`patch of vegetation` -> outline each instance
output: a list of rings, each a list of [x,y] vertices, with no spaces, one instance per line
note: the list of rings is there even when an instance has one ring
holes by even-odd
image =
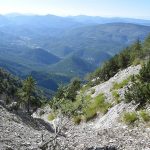
[[[22,81],[18,79],[13,76],[4,70],[0,68],[0,96],[1,94],[4,95],[2,94],[6,95],[6,102],[7,104],[11,103],[11,99],[15,97],[16,97],[16,95],[18,88],[22,86],[21,82]]]
[[[82,116],[78,115],[80,116],[74,116],[73,119],[74,123],[78,125],[78,123],[79,125],[82,120]]]
[[[120,94],[119,96],[118,91],[114,90],[113,92],[112,90],[112,93],[115,103],[118,104],[120,103]]]
[[[55,95],[56,100],[57,99],[61,99],[64,98],[69,100],[72,101],[76,100],[77,92],[78,91],[80,90],[81,86],[81,81],[79,79],[76,79],[72,80],[70,84],[66,86],[60,86],[56,94]]]
[[[80,89],[80,81],[76,79],[70,83],[70,84],[66,86],[60,87],[55,96],[50,102],[50,105],[54,112],[61,111],[62,113],[62,114],[66,115],[71,118],[75,117],[73,116],[78,116],[82,114],[82,111],[83,107],[86,107],[86,104],[87,102],[82,94],[82,91],[78,96],[77,93]]]
[[[39,107],[47,100],[42,93],[42,92],[36,85],[36,81],[30,76],[28,77],[24,80],[23,81],[13,76],[9,73],[5,71],[2,69],[0,69],[0,96],[1,94],[6,96],[6,99],[4,99],[6,102],[6,104],[10,104],[15,101],[16,103],[17,101],[17,107],[14,107],[15,110],[19,109],[20,107],[22,110],[22,106],[24,106],[23,108],[26,108],[29,113],[30,109],[30,108],[35,109],[38,107]]]
[[[91,94],[94,94],[95,93],[95,89],[92,89],[91,92]]]
[[[143,63],[143,61],[139,58],[135,58],[135,59],[132,64],[135,66]]]
[[[144,64],[144,65],[140,71],[139,75],[135,76],[132,77],[132,86],[128,87],[128,89],[125,93],[125,101],[128,102],[134,101],[139,104],[140,104],[139,107],[141,107],[145,105],[145,104],[150,102],[150,61],[149,59],[148,63]]]
[[[69,100],[68,93],[70,88],[65,88],[67,87],[63,88],[62,89],[62,90],[57,92],[56,95],[50,103],[50,105],[53,109],[55,111],[61,110],[62,113],[72,118],[75,123],[75,124],[79,124],[82,120],[88,121],[96,116],[99,112],[103,114],[105,114],[111,106],[111,104],[106,102],[105,103],[105,98],[104,94],[99,94],[97,97],[93,98],[92,99],[91,95],[82,95],[82,93],[81,91],[79,95],[76,94],[74,98],[74,100],[70,99]],[[76,90],[70,92],[77,92],[77,90]],[[67,86],[74,86],[71,84]]]
[[[92,99],[91,95],[87,95],[83,98],[88,102],[90,102]]]
[[[150,120],[150,113],[148,111],[144,110],[141,110],[143,111],[139,111],[141,112],[139,113],[141,117],[144,122],[149,122]]]
[[[97,115],[98,112],[102,112],[100,113],[105,114],[111,106],[111,104],[107,102],[105,102],[105,97],[103,93],[101,94],[100,94],[91,101],[88,105],[84,111],[85,120],[87,121],[93,118]]]
[[[134,122],[138,120],[138,116],[136,112],[125,112],[123,115],[123,122],[124,122],[129,125],[134,124],[132,123],[136,123]]]
[[[86,90],[90,89],[91,86],[90,86],[86,84],[87,85],[82,86],[82,88],[80,90],[81,93],[85,93]]]
[[[105,102],[105,97],[103,93],[101,94],[99,94],[96,98],[95,96],[95,101],[94,105],[97,106],[97,110],[103,113],[104,115],[106,113],[111,106],[111,104],[107,102]]]
[[[39,89],[37,88],[36,84],[36,81],[32,78],[34,77],[30,76],[26,78],[22,83],[22,87],[18,89],[17,94],[18,97],[20,101],[19,102],[20,104],[25,105],[26,108],[28,113],[30,113],[31,107],[36,108],[40,107],[42,104],[42,100],[44,103],[45,99],[41,92],[37,90]]]
[[[84,111],[84,117],[85,121],[88,121],[96,117],[97,115],[97,109],[96,111],[95,107],[92,106],[88,108]]]
[[[50,113],[47,118],[49,121],[53,121],[55,118],[56,117],[54,113]]]
[[[117,90],[122,88],[128,84],[131,79],[131,77],[128,77],[128,78],[119,83],[114,83],[112,90],[113,88],[113,90]]]

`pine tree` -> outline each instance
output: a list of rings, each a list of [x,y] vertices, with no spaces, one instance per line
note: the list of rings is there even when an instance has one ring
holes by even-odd
[[[140,76],[139,76],[141,81],[144,82],[146,82],[150,83],[150,60],[148,63],[144,65],[140,71]]]
[[[30,111],[30,105],[31,101],[35,100],[34,93],[35,93],[35,89],[36,85],[35,80],[31,77],[33,76],[29,76],[26,80],[23,81],[23,85],[20,91],[19,90],[19,95],[23,102],[25,102],[27,105],[27,110],[29,114]]]
[[[128,103],[129,102],[133,100],[137,103],[141,105],[138,106],[144,106],[145,104],[150,102],[150,60],[148,63],[144,65],[140,71],[140,74],[132,79],[132,87],[131,85],[127,91],[126,91],[125,95],[125,99]]]

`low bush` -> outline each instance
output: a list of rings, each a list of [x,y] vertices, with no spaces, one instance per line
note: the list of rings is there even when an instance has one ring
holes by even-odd
[[[150,113],[148,111],[144,110],[142,110],[141,112],[140,110],[140,115],[143,121],[145,122],[149,122],[150,120]]]
[[[150,84],[148,83],[144,83],[137,81],[135,82],[133,82],[131,87],[129,87],[127,91],[125,93],[125,102],[129,102],[134,101],[138,104],[140,104],[139,107],[143,107],[145,104],[150,102]]]
[[[135,59],[132,63],[132,65],[137,66],[135,65],[141,64],[141,59],[139,58],[135,58]]]
[[[88,121],[92,119],[97,116],[97,112],[95,108],[94,107],[90,107],[86,109],[84,113],[85,121]]]
[[[53,113],[51,113],[49,114],[47,119],[50,121],[54,120],[55,118],[55,114]]]
[[[133,77],[135,78],[132,78],[132,86],[128,87],[128,89],[125,93],[125,101],[128,102],[134,101],[138,104],[140,104],[139,107],[143,107],[145,104],[150,103],[150,61],[149,59],[148,63],[144,64],[144,65],[140,71],[139,75]]]
[[[93,100],[92,99],[91,95],[86,95],[85,98],[85,100],[89,102],[89,101]]]
[[[131,79],[131,77],[128,77],[128,78],[119,83],[114,83],[112,90],[117,90],[122,88],[128,84]]]
[[[94,94],[95,93],[95,89],[92,89],[91,92],[91,94]]]
[[[136,112],[127,112],[123,114],[123,120],[126,124],[130,124],[129,125],[134,123],[134,122],[138,120],[138,116],[137,116]]]
[[[92,100],[91,101],[88,105],[84,111],[85,120],[87,121],[94,118],[97,114],[99,112],[103,113],[104,114],[106,113],[111,106],[111,104],[107,102],[105,102],[105,98],[104,94],[100,94]]]
[[[82,88],[80,90],[81,93],[85,93],[85,91],[89,89],[91,86],[90,86],[86,84],[87,85],[82,86]]]
[[[73,118],[73,122],[78,125],[78,123],[79,125],[82,120],[82,116],[74,116]]]
[[[115,103],[118,104],[120,103],[120,96],[116,90],[112,91],[112,93]]]
[[[95,98],[93,105],[95,105],[95,106],[97,110],[98,111],[99,111],[104,114],[107,113],[108,110],[111,106],[111,104],[107,102],[105,102],[105,97],[103,93],[101,94],[100,94],[96,97]]]

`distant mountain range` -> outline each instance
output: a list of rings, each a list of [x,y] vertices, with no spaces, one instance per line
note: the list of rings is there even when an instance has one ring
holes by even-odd
[[[92,71],[101,64],[108,59],[130,44],[138,39],[143,40],[150,32],[150,20],[133,19],[125,18],[105,18],[101,17],[79,16],[62,17],[51,15],[42,16],[36,15],[30,15],[11,14],[7,15],[0,15],[0,66],[8,70],[14,74],[19,76],[23,78],[29,74],[32,74],[37,81],[39,85],[50,90],[54,91],[58,88],[58,84],[62,83],[67,83],[73,77],[82,77],[86,74]]]
[[[150,23],[150,20],[141,19],[129,18],[112,17],[107,17],[91,16],[80,15],[78,16],[73,16],[72,18],[72,16],[68,18],[71,18],[76,21],[82,23],[96,24],[100,24],[113,23],[120,23],[118,22],[123,23],[131,23],[135,24],[148,25],[149,27]]]

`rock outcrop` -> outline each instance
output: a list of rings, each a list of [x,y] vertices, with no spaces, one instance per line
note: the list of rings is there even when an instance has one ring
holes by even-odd
[[[90,95],[93,97],[95,97],[101,93],[104,93],[107,99],[107,101],[110,101],[108,102],[112,101],[113,97],[112,98],[111,90],[114,84],[115,83],[119,83],[126,79],[132,75],[137,75],[139,72],[141,68],[141,65],[136,65],[138,66],[131,66],[119,72],[113,77],[111,78],[107,81],[101,84],[97,85],[94,87],[88,90],[88,94],[89,92],[90,94],[93,89],[95,90],[94,94]]]

